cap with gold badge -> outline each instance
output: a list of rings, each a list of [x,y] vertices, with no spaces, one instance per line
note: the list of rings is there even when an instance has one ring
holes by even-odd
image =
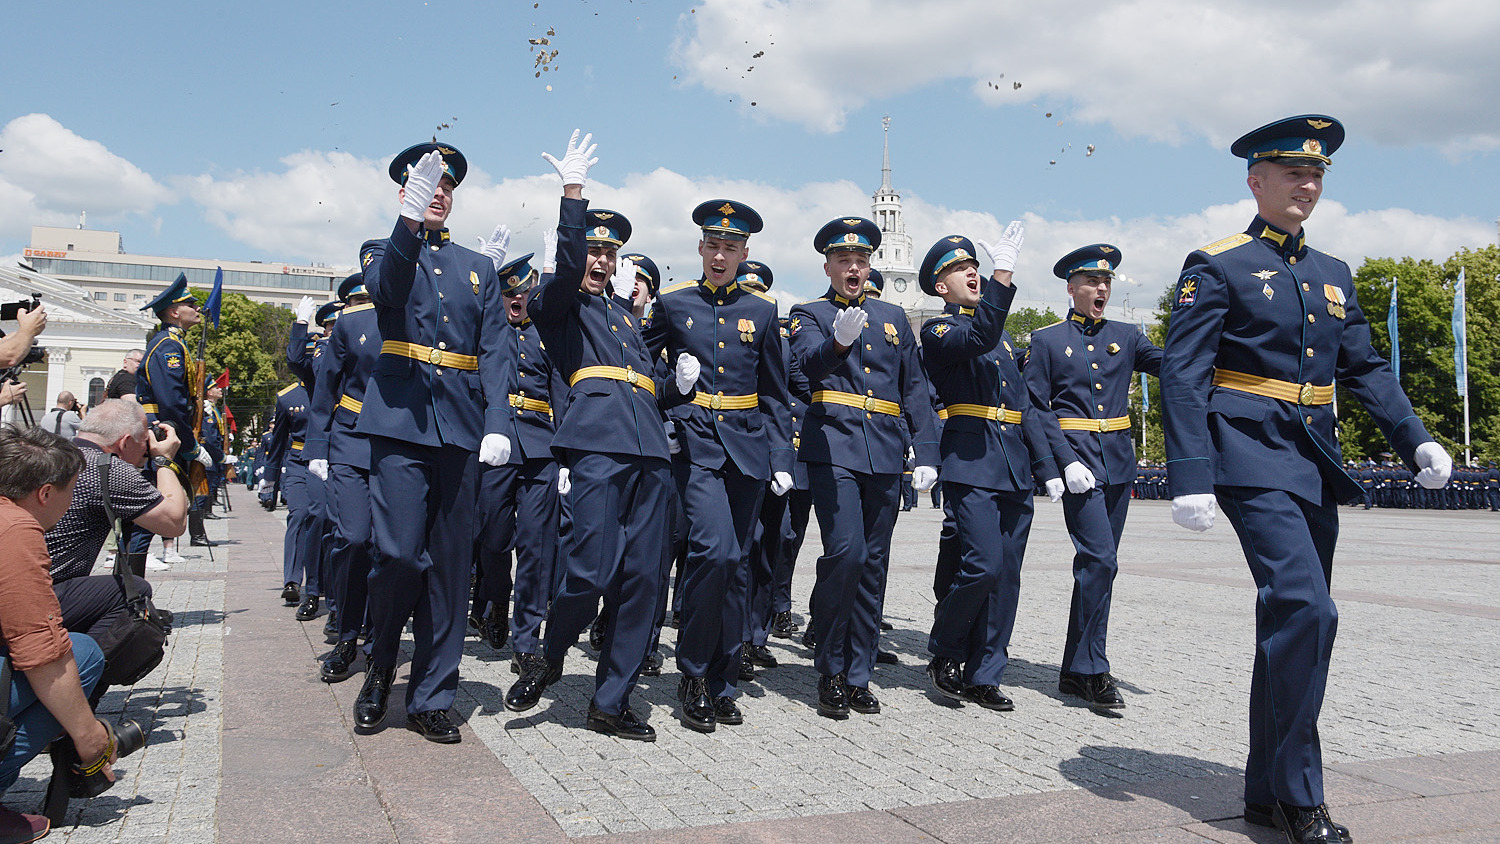
[[[444,173],[450,177],[456,186],[461,183],[467,172],[467,160],[460,151],[450,145],[429,142],[415,145],[398,154],[392,161],[388,169],[389,176],[398,184],[404,185],[410,169],[428,152],[437,151],[442,155]]]
[[[1231,145],[1231,153],[1237,157],[1245,158],[1250,166],[1262,161],[1269,161],[1288,166],[1331,165],[1331,156],[1344,142],[1345,130],[1341,123],[1330,115],[1306,114],[1279,120],[1256,129],[1242,136]]]
[[[1118,248],[1110,244],[1098,243],[1076,249],[1061,258],[1054,266],[1053,271],[1057,277],[1066,280],[1075,274],[1107,275],[1112,278],[1121,261],[1122,254]]]

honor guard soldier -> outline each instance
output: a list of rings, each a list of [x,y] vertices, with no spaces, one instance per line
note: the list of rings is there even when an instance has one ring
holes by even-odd
[[[204,411],[199,432],[200,446],[208,451],[213,463],[208,472],[209,492],[205,499],[196,505],[205,518],[219,518],[211,513],[212,505],[218,500],[218,491],[224,487],[226,445],[228,440],[229,430],[222,411],[219,406],[228,378],[222,377],[205,386]],[[190,538],[191,545],[213,546],[219,544],[208,539],[206,532]]]
[[[1025,234],[1021,222],[1012,222],[995,246],[978,241],[995,267],[989,280],[981,278],[975,243],[960,235],[945,236],[931,247],[918,270],[922,290],[947,302],[943,315],[925,322],[921,332],[923,363],[943,410],[942,468],[948,508],[956,522],[962,558],[937,605],[928,647],[933,656],[927,670],[938,693],[954,700],[966,700],[995,711],[1012,711],[1014,702],[999,689],[1016,614],[1022,561],[1032,521],[1033,476],[1049,483],[1057,478],[1041,417],[1031,404],[1005,321],[1015,293],[1011,275]]]
[[[429,143],[411,147],[394,158],[388,172],[400,187],[401,213],[388,239],[367,241],[360,251],[364,283],[375,307],[381,340],[380,355],[366,389],[356,429],[370,440],[373,555],[368,600],[372,637],[366,679],[354,707],[357,728],[376,729],[385,717],[403,626],[411,618],[415,642],[406,697],[407,726],[435,743],[454,743],[462,738],[447,713],[455,697],[462,652],[472,554],[478,461],[495,465],[508,457],[509,441],[497,431],[503,416],[503,351],[496,339],[504,325],[504,310],[492,257],[451,242],[445,223],[452,208],[454,191],[467,173],[466,158],[451,146]]]
[[[777,325],[777,304],[770,296],[740,287],[736,280],[741,262],[748,254],[748,238],[763,227],[758,213],[742,203],[718,198],[699,204],[691,218],[702,229],[698,250],[703,265],[700,279],[668,287],[657,297],[644,338],[653,359],[665,349],[669,361],[687,354],[706,364],[690,403],[673,408],[668,415],[677,422],[681,450],[674,458],[674,472],[686,519],[688,553],[681,580],[683,602],[677,646],[677,663],[682,676],[678,690],[682,722],[691,729],[711,733],[718,722],[739,725],[744,719],[735,701],[749,598],[748,557],[768,481],[775,495],[784,495],[793,484],[785,367]]]
[[[551,447],[567,471],[573,523],[563,554],[563,584],[550,609],[541,653],[524,662],[521,675],[505,696],[506,708],[518,712],[533,709],[545,688],[561,677],[565,655],[597,613],[601,596],[612,609],[587,717],[588,728],[625,739],[654,741],[655,731],[630,709],[630,700],[656,617],[665,533],[661,521],[670,500],[670,463],[657,397],[685,402],[698,378],[699,363],[684,354],[671,377],[653,382],[654,363],[626,306],[608,291],[616,268],[617,248],[601,240],[585,245],[586,205],[582,192],[595,148],[575,130],[562,160],[544,155],[560,174],[563,187],[559,221],[556,271],[531,292],[527,312],[538,327],[552,362],[570,386],[554,403],[566,408]],[[635,269],[625,266],[622,274],[633,280]]]
[[[328,345],[319,359],[319,371],[311,399],[316,426],[309,433],[304,452],[308,457],[308,472],[324,481],[335,534],[329,554],[328,591],[339,609],[335,623],[335,647],[320,666],[320,678],[329,683],[348,679],[358,655],[356,641],[365,623],[369,574],[371,562],[370,448],[368,438],[355,430],[362,409],[365,389],[379,356],[381,337],[375,308],[369,300],[362,273],[354,273],[340,284],[337,295],[346,305],[329,333]]]
[[[1025,374],[1033,402],[1043,414],[1053,455],[1068,487],[1063,499],[1065,522],[1075,548],[1073,589],[1059,684],[1060,692],[1080,697],[1095,711],[1118,710],[1126,705],[1111,675],[1106,650],[1113,581],[1118,569],[1118,547],[1126,519],[1131,485],[1137,471],[1129,414],[1129,393],[1135,371],[1158,374],[1162,352],[1135,326],[1103,318],[1122,253],[1110,244],[1093,244],[1070,252],[1054,265],[1053,273],[1066,281],[1071,304],[1065,320],[1033,332]]]
[[[1212,526],[1217,503],[1235,529],[1256,585],[1256,648],[1250,694],[1250,736],[1245,778],[1246,821],[1281,828],[1290,842],[1324,844],[1351,840],[1347,830],[1332,822],[1324,805],[1322,761],[1317,727],[1337,625],[1337,612],[1329,590],[1338,526],[1337,504],[1358,499],[1361,487],[1342,470],[1333,403],[1335,381],[1359,399],[1425,488],[1441,488],[1452,470],[1451,459],[1425,430],[1386,361],[1376,352],[1346,263],[1309,247],[1303,226],[1321,195],[1325,170],[1344,137],[1344,127],[1331,116],[1308,114],[1270,123],[1236,140],[1230,151],[1249,162],[1247,182],[1259,211],[1247,229],[1189,254],[1174,292],[1161,375],[1165,440],[1174,522],[1199,532]]]
[[[283,603],[294,607],[304,600],[316,602],[321,593],[319,555],[322,543],[321,529],[310,502],[305,450],[309,410],[309,398],[303,383],[299,381],[279,390],[272,420],[272,436],[266,456],[266,473],[262,480],[262,488],[279,488],[287,503],[288,515],[283,552]]]
[[[900,481],[909,444],[915,451],[914,487],[926,492],[936,480],[939,457],[934,413],[909,322],[901,308],[867,297],[864,289],[869,270],[869,255],[880,245],[880,231],[872,221],[857,217],[832,220],[815,235],[814,249],[825,256],[824,270],[831,287],[821,298],[795,306],[790,313],[791,354],[809,383],[811,404],[802,429],[798,459],[805,462],[823,542],[811,604],[816,667],[820,675],[818,713],[830,718],[846,718],[850,709],[869,715],[879,711],[879,702],[868,687],[875,661],[890,545],[900,494]]]
[[[497,268],[508,323],[500,332],[499,342],[506,348],[506,410],[500,428],[513,444],[506,464],[482,467],[480,478],[479,561],[482,599],[491,603],[481,620],[480,633],[487,643],[498,649],[513,634],[512,669],[515,673],[540,650],[541,625],[554,592],[559,523],[556,459],[550,450],[554,429],[553,397],[565,397],[567,389],[548,356],[537,327],[528,316],[528,294],[539,278],[528,254]],[[509,560],[511,548],[515,553],[515,573],[512,581]],[[513,597],[513,624],[507,620],[507,611]]]

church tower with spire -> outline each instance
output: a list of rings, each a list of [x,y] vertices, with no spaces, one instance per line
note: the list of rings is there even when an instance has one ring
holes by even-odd
[[[916,326],[920,327],[920,321],[942,309],[941,301],[923,294],[917,282],[916,262],[911,238],[905,229],[900,194],[892,186],[889,144],[890,116],[882,118],[884,134],[882,181],[872,198],[872,218],[882,233],[881,246],[871,256],[871,266],[879,270],[885,279],[885,288],[882,299],[903,308]]]

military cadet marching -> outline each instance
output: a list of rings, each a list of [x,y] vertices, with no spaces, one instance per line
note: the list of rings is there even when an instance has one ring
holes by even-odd
[[[1237,139],[1230,151],[1249,162],[1247,182],[1259,211],[1246,230],[1189,254],[1172,298],[1172,314],[1161,372],[1165,435],[1174,522],[1198,532],[1212,527],[1217,503],[1234,527],[1257,586],[1257,641],[1250,693],[1250,746],[1245,775],[1245,820],[1282,829],[1289,842],[1328,844],[1352,840],[1347,830],[1332,821],[1325,806],[1318,727],[1337,624],[1337,612],[1329,592],[1340,502],[1357,499],[1362,489],[1342,470],[1333,404],[1335,380],[1359,399],[1424,487],[1442,487],[1453,465],[1419,420],[1386,361],[1374,350],[1347,264],[1308,246],[1304,224],[1321,196],[1325,170],[1344,138],[1344,127],[1331,116],[1308,114],[1270,123]]]
[[[827,718],[846,718],[851,709],[864,714],[878,713],[881,704],[868,687],[875,662],[891,538],[899,502],[900,480],[909,444],[915,451],[914,487],[926,492],[936,480],[939,457],[935,431],[937,422],[911,330],[903,309],[866,296],[870,254],[880,245],[880,230],[872,221],[855,217],[831,220],[814,236],[814,249],[825,257],[824,270],[831,283],[825,296],[791,309],[790,340],[792,353],[811,390],[811,405],[802,430],[798,459],[808,464],[809,484],[824,542],[812,598],[815,664],[819,674],[818,711]]]
[[[312,510],[307,483],[305,447],[310,401],[303,383],[299,380],[278,391],[272,422],[272,435],[265,454],[266,470],[259,484],[262,495],[277,488],[287,502],[288,516],[283,545],[283,602],[288,606],[297,606],[304,596],[314,597],[321,595],[318,560],[322,542],[321,529]]]
[[[1106,651],[1113,582],[1118,570],[1118,550],[1137,467],[1128,411],[1130,390],[1135,372],[1158,373],[1162,353],[1136,326],[1103,318],[1122,253],[1110,244],[1093,244],[1070,252],[1054,265],[1054,275],[1066,281],[1071,304],[1065,320],[1033,332],[1025,376],[1033,401],[1046,419],[1046,429],[1056,464],[1061,468],[1067,488],[1062,500],[1066,525],[1076,550],[1073,562],[1074,584],[1059,683],[1061,693],[1079,696],[1095,710],[1114,710],[1126,706],[1111,674]]]

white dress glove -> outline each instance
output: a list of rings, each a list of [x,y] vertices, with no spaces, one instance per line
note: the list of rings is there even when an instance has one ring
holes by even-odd
[[[697,358],[685,352],[680,354],[675,367],[675,377],[676,385],[680,393],[684,395],[691,395],[700,376],[701,366]]]
[[[432,202],[438,189],[443,172],[443,161],[440,153],[434,150],[423,155],[416,165],[410,169],[405,183],[403,187],[401,217],[411,220],[419,224],[423,222],[426,209]]]
[[[1066,488],[1064,480],[1060,478],[1055,478],[1045,481],[1044,485],[1047,493],[1052,503],[1056,503],[1061,501]]]
[[[273,482],[268,479],[263,479],[258,482],[257,489],[257,495],[265,495],[271,493],[274,487]]]
[[[1094,488],[1096,479],[1090,470],[1080,462],[1075,461],[1064,467],[1064,477],[1068,491],[1074,494],[1084,494]]]
[[[542,155],[557,171],[564,185],[586,185],[587,171],[599,161],[594,155],[598,144],[592,144],[592,133],[585,135],[580,143],[579,136],[581,130],[575,129],[571,136],[567,149],[561,161],[545,152]]]
[[[326,481],[328,477],[328,469],[329,465],[327,460],[314,458],[308,461],[308,472],[321,480]]]
[[[303,296],[299,302],[295,310],[295,322],[299,323],[310,324],[316,314],[317,305],[314,299],[309,296]]]
[[[556,229],[549,229],[543,232],[542,267],[542,272],[550,273],[555,270],[556,253],[558,241]]]
[[[777,472],[773,474],[770,486],[772,492],[777,496],[784,496],[794,485],[794,481],[791,474],[784,472]]]
[[[988,254],[995,271],[1013,271],[1025,233],[1024,224],[1020,221],[1011,221],[997,244],[991,245],[982,240],[976,240],[976,244]]]
[[[479,454],[480,461],[491,466],[498,466],[506,463],[510,457],[511,445],[509,438],[502,434],[496,433],[484,434],[480,445]]]
[[[478,252],[490,258],[497,272],[504,264],[511,233],[507,225],[501,224],[495,228],[492,234],[487,240],[481,237],[476,238],[479,242]]]
[[[681,452],[681,444],[678,438],[676,427],[672,422],[666,422],[664,426],[669,446],[669,454],[675,455]]]
[[[561,467],[558,474],[557,489],[559,495],[566,495],[571,489],[571,485],[570,470],[565,467]]]
[[[842,346],[853,346],[869,319],[862,307],[855,306],[846,308],[835,317],[832,328],[835,342]]]
[[[927,492],[933,487],[939,477],[936,467],[926,466],[916,466],[913,471],[912,481],[913,487],[917,492]]]
[[[1212,527],[1215,519],[1216,500],[1214,495],[1210,493],[1179,495],[1172,499],[1172,517],[1174,522],[1180,526],[1198,532],[1206,531]]]
[[[621,257],[617,262],[617,266],[611,281],[611,291],[615,297],[623,299],[628,302],[633,301],[636,279],[636,268],[634,262]]]
[[[206,450],[200,448],[194,459],[207,470],[213,468],[213,458]]]
[[[1442,447],[1434,441],[1429,441],[1417,446],[1414,457],[1419,470],[1415,479],[1426,489],[1441,489],[1448,483],[1452,470],[1452,459]]]

